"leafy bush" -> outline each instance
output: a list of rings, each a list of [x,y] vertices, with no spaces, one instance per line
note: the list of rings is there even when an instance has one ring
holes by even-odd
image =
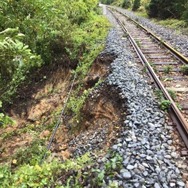
[[[155,90],[155,94],[159,101],[159,108],[160,106],[161,110],[166,111],[168,110],[171,104],[171,101],[165,99],[163,94],[161,90]],[[175,100],[176,95],[174,94],[176,93],[170,92],[169,93],[173,99],[173,96]]]
[[[0,113],[0,127],[3,126],[3,127],[7,125],[10,125],[14,124],[14,121],[8,116],[1,112]],[[0,101],[0,110],[2,107],[2,101]]]
[[[59,0],[49,1],[51,0],[22,0],[18,1],[12,0],[14,1],[0,1],[0,8],[1,11],[0,16],[1,20],[0,27],[0,52],[4,55],[0,57],[0,66],[2,71],[0,71],[0,95],[4,95],[3,99],[14,94],[16,91],[18,86],[27,78],[27,74],[32,72],[33,67],[38,67],[44,63],[46,64],[59,61],[63,63],[68,63],[61,60],[66,58],[69,62],[73,59],[77,59],[81,54],[85,53],[85,48],[81,48],[87,41],[84,42],[85,38],[78,43],[75,35],[79,29],[83,36],[83,32],[89,39],[89,34],[93,33],[89,31],[91,27],[92,29],[91,20],[97,18],[96,13],[97,0],[89,0],[85,1],[81,0],[77,1]],[[94,27],[98,24],[101,26],[99,21]],[[88,25],[84,25],[85,23],[89,23]]]
[[[182,16],[185,21],[186,21],[186,22],[188,26],[188,2],[186,6],[187,7],[183,14],[183,16]]]
[[[168,92],[173,100],[175,100],[177,97],[176,92],[172,90],[168,90]]]
[[[160,102],[160,106],[161,110],[166,111],[168,110],[171,104],[172,103],[168,100],[163,100]]]
[[[74,96],[73,95],[70,99],[67,106],[70,111],[71,109],[71,112],[73,112],[75,120],[78,122],[79,122],[80,118],[81,109],[83,106],[85,101],[88,96],[89,92],[85,90],[85,92],[81,95],[83,96],[77,96],[78,94],[77,92]]]
[[[168,65],[164,67],[164,72],[165,74],[169,74],[172,70],[172,66]]]
[[[101,0],[101,3],[109,5],[113,3],[115,0]]]
[[[133,5],[132,10],[135,11],[140,7],[140,0],[134,0],[134,1]]]
[[[161,19],[172,18],[181,18],[181,17],[186,9],[187,0],[155,0],[151,0],[148,6],[147,7],[148,15],[151,17],[156,17]]]
[[[106,187],[106,185],[104,185],[104,181],[105,177],[109,177],[113,179],[113,178],[122,167],[122,164],[123,158],[118,154],[110,151],[109,154],[110,154],[110,158],[106,163],[105,161],[104,168],[102,169],[92,169],[93,174],[94,172],[94,177],[95,177],[92,181],[92,186],[95,187]],[[113,184],[112,184],[108,186],[111,187],[113,187]],[[115,187],[117,187],[116,185]]]
[[[88,154],[86,154],[76,159],[68,160],[64,162],[59,162],[61,161],[54,160],[50,163],[46,162],[41,165],[36,164],[32,165],[28,164],[24,164],[18,168],[17,168],[13,171],[9,165],[0,166],[0,186],[3,188],[7,187],[14,188],[14,187],[21,188],[26,187],[35,188],[52,187],[56,187],[60,186],[62,187],[66,186],[69,182],[68,181],[69,178],[66,179],[65,182],[58,182],[58,177],[63,176],[65,176],[66,173],[70,171],[79,171],[90,163],[91,163],[91,160]],[[74,177],[75,179],[79,177]]]
[[[74,48],[75,50],[71,52],[71,55],[74,59],[75,55],[80,53],[79,48],[77,47],[82,46],[84,52],[79,56],[79,62],[77,68],[73,72],[77,77],[78,84],[73,94],[67,104],[68,110],[72,112],[75,120],[78,122],[80,121],[81,110],[87,97],[88,97],[90,90],[85,90],[83,89],[84,79],[88,73],[89,70],[92,64],[99,53],[103,48],[104,47],[104,43],[103,42],[107,32],[109,25],[109,24],[103,17],[92,14],[89,20],[81,25],[79,29],[78,27],[73,33],[72,39],[74,42]]]
[[[26,36],[21,33],[19,33],[18,28],[8,28],[0,33],[0,47],[1,59],[0,63],[1,69],[0,74],[3,81],[6,79],[6,81],[11,79],[12,75],[16,72],[16,70],[23,67],[27,67],[40,66],[42,62],[40,58],[40,56],[38,56],[32,53],[27,44],[26,46],[22,41],[23,41],[25,37]]]
[[[5,87],[6,88],[8,88],[10,93],[11,92],[15,93],[14,92],[18,86],[25,78],[25,73],[31,69],[33,67],[40,67],[42,63],[40,56],[33,53],[31,51],[28,46],[23,43],[23,41],[25,37],[22,33],[19,33],[18,28],[13,29],[12,27],[0,32],[0,54],[1,52],[0,60],[0,81],[1,79],[0,86],[0,93],[2,94],[4,90],[6,91]],[[6,92],[4,97],[8,97]],[[4,99],[3,95],[1,99]]]
[[[179,30],[177,29],[183,30],[181,29],[186,27],[186,22],[184,20],[174,19],[167,19],[165,20],[160,20],[158,23],[165,26],[166,27],[175,28],[173,29]]]
[[[10,187],[10,180],[9,182],[11,175],[11,170],[9,166],[7,165],[2,165],[4,166],[0,166],[0,186],[4,188],[5,187]]]
[[[122,7],[127,9],[128,8],[132,5],[131,4],[130,0],[123,0],[122,5]]]
[[[25,164],[34,165],[38,163],[40,163],[45,152],[47,152],[46,149],[46,147],[43,140],[37,139],[35,139],[31,144],[31,145],[24,148],[19,149],[16,153],[16,154],[12,156],[12,160],[16,160],[16,166]]]

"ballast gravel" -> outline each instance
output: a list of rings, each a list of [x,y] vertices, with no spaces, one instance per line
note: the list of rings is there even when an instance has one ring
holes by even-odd
[[[183,161],[173,146],[172,136],[173,128],[166,123],[164,112],[159,109],[159,106],[156,100],[151,87],[146,80],[137,66],[128,46],[129,45],[127,40],[122,38],[122,34],[117,26],[117,28],[111,29],[106,40],[106,46],[103,53],[115,54],[116,58],[111,65],[110,73],[104,83],[106,85],[118,91],[118,96],[122,102],[122,107],[127,109],[122,126],[120,134],[110,149],[112,151],[96,161],[96,166],[101,172],[106,169],[106,164],[113,161],[114,153],[121,156],[123,160],[120,169],[113,173],[115,176],[104,176],[103,184],[99,187],[111,187],[136,188],[181,188],[185,187],[185,183],[182,178],[181,170],[175,165],[178,160]],[[87,148],[87,151],[93,151],[92,143],[88,142],[83,147]],[[85,150],[80,147],[76,154],[80,155],[86,152]],[[115,21],[108,12],[107,16],[113,24]],[[102,131],[97,140],[105,137]],[[93,187],[89,182],[85,187]],[[80,136],[78,140],[83,140]],[[187,168],[185,164],[185,170]]]
[[[115,185],[118,187],[130,188],[135,187],[141,188],[150,187],[158,188],[179,187],[185,187],[185,183],[182,179],[181,173],[176,164],[177,159],[181,159],[172,144],[172,139],[171,135],[174,129],[166,123],[164,111],[161,111],[150,86],[142,75],[136,64],[128,47],[128,42],[124,38],[122,41],[122,33],[117,29],[111,29],[107,38],[106,47],[105,51],[109,53],[116,54],[117,57],[111,65],[111,74],[107,77],[106,82],[111,87],[116,88],[119,92],[119,96],[125,103],[121,105],[127,107],[128,114],[122,126],[122,131],[119,137],[111,148],[114,152],[119,154],[123,158],[122,167],[117,173],[115,177],[105,177],[102,187],[107,187],[111,184]],[[101,170],[105,169],[105,163],[111,160],[111,156],[108,154],[100,161],[104,161],[99,165]],[[116,21],[107,13],[107,16],[113,24]]]
[[[129,112],[123,125],[123,130],[120,137],[112,147],[112,150],[116,152],[123,157],[123,166],[115,178],[111,179],[109,178],[104,187],[109,185],[112,182],[120,187],[128,188],[129,187],[152,187],[156,188],[165,187],[163,188],[172,187],[185,187],[185,184],[182,179],[180,169],[177,168],[176,163],[178,157],[181,161],[180,157],[172,145],[172,140],[171,135],[173,128],[166,123],[164,112],[160,110],[157,102],[153,94],[151,87],[144,78],[140,72],[128,48],[128,41],[122,39],[122,33],[115,29],[109,33],[107,40],[106,48],[113,53],[117,54],[117,57],[111,65],[111,72],[106,81],[111,87],[116,87],[119,91],[119,97],[124,100]],[[116,23],[110,14],[106,14],[112,23]],[[105,160],[109,160],[108,156]]]
[[[126,40],[123,41],[116,30],[111,30],[108,36],[107,41],[106,48],[117,55],[117,57],[111,65],[111,72],[106,81],[111,87],[116,87],[119,91],[119,97],[124,100],[126,107],[127,105],[128,114],[123,124],[123,128],[119,138],[118,138],[116,143],[112,146],[112,150],[123,157],[122,167],[114,179],[107,178],[104,187],[106,187],[111,183],[118,184],[119,187],[153,187],[157,188],[164,187],[164,188],[171,187],[185,187],[185,183],[183,181],[179,170],[175,164],[175,159],[178,155],[171,146],[172,142],[171,134],[172,128],[166,124],[164,112],[160,110],[157,102],[153,94],[151,87],[143,77],[140,72],[130,53],[126,47]],[[105,160],[103,161],[110,160],[109,156],[102,160]]]
[[[187,57],[188,57],[188,33],[185,35],[178,33],[174,30],[160,25],[155,23],[150,20],[149,19],[138,16],[134,13],[128,10],[120,8],[114,7],[118,10],[123,13],[127,15],[134,20],[135,20],[147,28],[151,31],[169,44],[173,46],[176,49]]]

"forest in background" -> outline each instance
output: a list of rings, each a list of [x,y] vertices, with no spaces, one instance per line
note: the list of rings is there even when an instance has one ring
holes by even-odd
[[[146,11],[148,16],[151,18],[165,19],[170,18],[181,19],[188,23],[188,1],[186,0],[101,0],[101,3],[108,4],[108,5],[111,4],[123,7],[124,8],[129,8],[135,11],[139,9],[143,9],[143,7]]]

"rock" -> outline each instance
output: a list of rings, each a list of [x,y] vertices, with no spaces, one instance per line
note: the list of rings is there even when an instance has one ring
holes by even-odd
[[[168,159],[171,159],[171,157],[172,156],[168,155],[163,156]]]
[[[170,183],[170,187],[175,187],[176,185],[176,183],[172,182]]]
[[[126,180],[130,179],[132,176],[130,172],[129,171],[125,171],[122,173],[122,177]]]
[[[145,177],[148,176],[148,172],[146,171],[145,170],[143,174]]]
[[[163,183],[163,188],[169,188],[169,186],[167,184]]]
[[[150,156],[147,156],[146,158],[147,160],[151,160],[154,159]]]
[[[118,148],[118,145],[113,145],[112,149],[115,150],[119,149]]]
[[[137,188],[141,187],[140,186],[140,184],[138,183],[134,183],[134,187]]]
[[[180,186],[184,187],[185,185],[185,183],[181,181],[177,181],[177,184]]]
[[[144,162],[143,161],[142,165],[147,168],[149,168],[149,165]]]
[[[172,151],[171,156],[176,159],[178,156],[179,155],[175,152],[173,152]]]
[[[131,158],[127,157],[123,160],[123,165],[126,167],[128,164],[130,159]]]
[[[146,158],[146,154],[140,154],[139,156],[142,158]]]
[[[127,168],[129,170],[131,170],[135,168],[133,165],[128,165]]]
[[[157,183],[155,183],[154,186],[154,188],[161,188],[161,186]]]

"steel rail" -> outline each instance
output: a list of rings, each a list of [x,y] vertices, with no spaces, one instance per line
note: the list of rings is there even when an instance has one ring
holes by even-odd
[[[188,124],[180,111],[171,97],[156,74],[139,47],[134,40],[131,35],[125,27],[124,25],[111,10],[109,10],[114,17],[118,23],[122,28],[122,29],[127,35],[132,45],[141,61],[141,62],[145,64],[151,76],[155,82],[157,86],[163,93],[166,99],[170,101],[171,103],[169,111],[173,122],[176,124],[177,128],[177,129],[185,144],[188,149]]]
[[[187,58],[171,46],[166,42],[161,39],[161,38],[157,36],[151,31],[136,21],[128,16],[128,15],[121,12],[116,9],[111,7],[111,9],[115,10],[116,11],[122,15],[126,17],[141,28],[142,29],[148,34],[150,35],[164,46],[174,54],[172,55],[174,55],[183,62],[187,64],[188,64],[188,58]]]

